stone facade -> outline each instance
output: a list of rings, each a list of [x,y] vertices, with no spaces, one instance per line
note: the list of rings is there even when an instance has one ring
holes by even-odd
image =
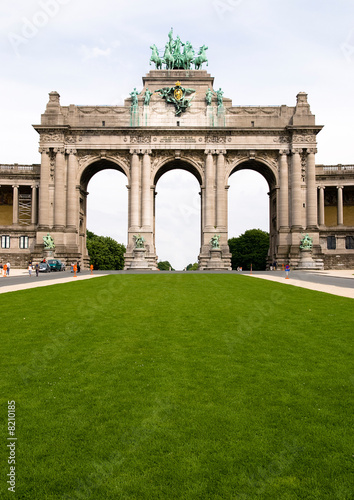
[[[354,249],[348,248],[354,233],[353,200],[354,172],[352,167],[327,167],[315,165],[316,136],[323,126],[317,126],[304,92],[298,93],[296,106],[233,106],[232,101],[226,98],[218,106],[213,87],[214,79],[204,70],[152,70],[143,79],[143,89],[134,105],[130,97],[122,106],[61,106],[58,92],[51,92],[40,124],[33,126],[39,134],[41,166],[0,166],[1,189],[12,189],[12,220],[9,219],[10,208],[5,209],[2,221],[0,208],[0,227],[2,234],[11,236],[11,243],[25,231],[29,238],[29,248],[1,248],[3,260],[12,252],[22,257],[17,260],[39,259],[43,254],[43,236],[49,231],[56,243],[56,256],[66,261],[80,260],[86,265],[89,260],[86,248],[86,210],[88,181],[100,170],[113,167],[126,175],[128,188],[128,240],[125,269],[137,268],[138,252],[134,252],[134,235],[141,234],[145,241],[144,268],[156,269],[157,259],[155,244],[155,189],[160,176],[172,169],[183,169],[192,173],[200,183],[201,203],[201,244],[199,258],[200,269],[231,269],[228,243],[228,180],[231,174],[242,169],[252,169],[264,176],[269,185],[270,235],[269,261],[297,266],[300,258],[299,244],[304,231],[313,238],[313,258],[327,267],[354,267]],[[191,90],[191,106],[177,117],[175,106],[156,92],[151,96],[149,104],[144,104],[144,92],[174,87],[178,84]],[[25,185],[31,200],[28,206],[31,213],[30,223],[23,225],[18,216],[20,187]],[[215,234],[220,235],[220,250],[212,252],[210,241]],[[205,101],[208,88],[214,92],[210,105]],[[337,214],[336,224],[332,224],[335,210]],[[333,240],[337,243],[333,253]]]

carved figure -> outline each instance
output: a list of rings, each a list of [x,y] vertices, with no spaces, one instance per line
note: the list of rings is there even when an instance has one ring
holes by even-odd
[[[212,249],[216,249],[220,248],[219,239],[220,241],[220,235],[215,235],[211,238],[210,242]]]
[[[130,94],[132,102],[132,106],[137,106],[138,104],[138,98],[137,98],[139,94],[139,93],[135,87],[134,89]]]
[[[144,243],[145,241],[144,237],[143,237],[139,234],[140,235],[135,235],[133,236],[135,247],[136,248],[143,248],[145,247]]]
[[[158,50],[155,44],[149,47],[152,49],[152,54],[150,60],[150,64],[151,66],[151,62],[155,63],[155,68],[158,69],[162,69],[162,62],[163,62],[159,55]]]
[[[48,232],[46,236],[43,236],[43,240],[45,249],[54,249],[55,247],[54,241],[52,237],[51,237],[49,233]]]
[[[215,95],[214,92],[211,91],[209,87],[208,90],[206,92],[206,99],[207,105],[211,105],[212,103],[212,96]]]
[[[219,90],[216,91],[217,100],[217,104],[218,106],[222,106],[223,104],[223,95],[224,93],[220,87]]]
[[[300,249],[307,249],[311,250],[313,245],[313,238],[307,234],[301,239],[300,244]]]
[[[153,94],[153,92],[152,92],[147,88],[144,95],[144,105],[149,105],[150,103],[151,97]]]
[[[206,56],[206,50],[209,48],[205,45],[201,46],[198,53],[198,56],[194,59],[195,69],[200,69],[203,63],[206,62],[208,67],[208,60]]]

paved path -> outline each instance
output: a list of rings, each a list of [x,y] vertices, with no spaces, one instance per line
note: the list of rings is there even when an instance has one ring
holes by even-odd
[[[231,274],[241,274],[254,278],[265,279],[282,283],[288,286],[296,286],[350,298],[354,298],[354,270],[344,270],[337,271],[290,271],[290,278],[286,280],[284,271],[275,271],[253,272],[252,275],[247,271],[240,273],[236,271],[228,272]],[[0,277],[0,293],[10,292],[55,284],[66,283],[72,281],[80,281],[84,279],[89,279],[110,274],[165,274],[170,272],[142,271],[96,271],[92,274],[88,271],[79,272],[76,278],[70,271],[54,273],[40,274],[38,278],[34,274],[29,278],[28,272],[24,270],[11,269],[11,273],[9,277]],[[186,273],[181,270],[174,273]],[[200,270],[192,273],[201,274]],[[213,273],[209,270],[208,274]]]

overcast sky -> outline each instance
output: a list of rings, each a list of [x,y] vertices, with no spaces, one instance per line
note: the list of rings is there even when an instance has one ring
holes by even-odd
[[[317,123],[325,126],[318,136],[317,164],[354,164],[353,138],[354,2],[350,0],[323,1],[313,0],[226,0],[162,2],[124,2],[116,0],[14,0],[1,3],[1,94],[1,146],[0,163],[40,163],[37,134],[31,125],[38,124],[47,104],[49,91],[57,90],[61,96],[61,104],[120,105],[134,87],[142,88],[142,76],[154,67],[149,65],[151,43],[163,48],[171,25],[183,41],[189,40],[194,47],[208,45],[209,71],[215,78],[215,88],[223,87],[225,97],[231,98],[234,105],[295,105],[298,91],[306,91]],[[159,260],[168,260],[178,269],[196,261],[200,246],[199,186],[195,178],[187,172],[177,170],[166,174],[157,183],[156,243]],[[127,207],[126,178],[118,172],[106,171],[95,176],[89,183],[89,199],[88,228],[98,234],[109,235],[125,244],[127,237]],[[243,171],[231,176],[229,195],[229,236],[236,236],[251,228],[268,229],[267,183],[258,173]]]

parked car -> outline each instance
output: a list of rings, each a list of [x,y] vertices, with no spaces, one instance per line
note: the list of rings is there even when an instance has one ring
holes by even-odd
[[[51,268],[48,262],[41,262],[39,265],[39,272],[43,272],[48,273],[46,272],[51,272]]]
[[[63,271],[65,270],[65,266],[63,262],[61,260],[57,259],[49,259],[48,262],[50,267],[52,271]]]

